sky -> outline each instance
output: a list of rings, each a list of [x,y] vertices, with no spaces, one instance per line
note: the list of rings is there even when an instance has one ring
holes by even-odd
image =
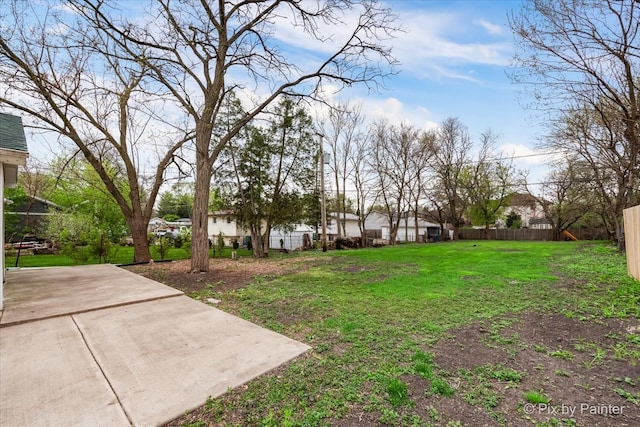
[[[363,112],[371,121],[382,117],[392,123],[408,123],[420,129],[430,129],[449,117],[458,118],[468,129],[473,140],[478,141],[481,133],[489,129],[499,136],[497,145],[503,156],[527,156],[535,153],[535,148],[540,142],[544,130],[534,112],[525,108],[529,101],[519,86],[510,81],[508,71],[514,51],[513,36],[508,26],[508,15],[519,10],[521,0],[455,0],[445,1],[423,0],[387,0],[385,4],[398,15],[398,23],[404,28],[391,42],[393,55],[399,62],[397,75],[390,76],[385,82],[385,88],[377,92],[370,92],[363,86],[348,88],[335,95],[336,100],[361,103]],[[325,43],[302,47],[303,41],[291,32],[291,25],[280,27],[274,36],[280,41],[301,52],[315,49],[319,52],[329,50]],[[543,156],[532,156],[513,159],[517,168],[531,170],[531,180],[537,182],[543,178],[545,170],[544,163],[547,159]],[[34,140],[36,146],[54,147],[55,143]],[[122,7],[132,6],[134,10],[140,3],[121,2]],[[336,34],[340,34],[341,28],[336,28]]]
[[[490,1],[468,0],[435,1],[427,0],[390,0],[386,3],[397,13],[405,32],[399,33],[393,43],[393,54],[400,62],[398,75],[391,77],[386,83],[386,89],[376,93],[367,93],[361,88],[340,95],[354,100],[360,99],[367,116],[382,117],[395,122],[406,122],[423,129],[431,128],[449,117],[457,117],[467,127],[473,139],[477,140],[483,131],[490,129],[499,136],[497,147],[507,155],[523,156],[533,154],[544,133],[544,128],[539,125],[540,117],[524,107],[531,102],[519,86],[511,82],[508,73],[514,50],[513,36],[508,26],[508,15],[519,10],[520,0],[496,0]],[[516,167],[531,170],[531,174],[541,178],[544,173],[544,155],[513,160]]]

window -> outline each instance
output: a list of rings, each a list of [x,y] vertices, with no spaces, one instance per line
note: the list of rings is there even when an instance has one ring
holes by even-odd
[[[214,225],[215,224],[217,223],[217,218],[215,217],[214,216],[212,221]]]
[[[230,216],[228,217],[227,218],[227,223],[230,224],[231,224],[232,220]]]

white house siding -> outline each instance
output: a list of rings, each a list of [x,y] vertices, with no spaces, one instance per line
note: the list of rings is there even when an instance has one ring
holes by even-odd
[[[210,239],[215,243],[218,236],[222,232],[226,244],[230,246],[233,240],[237,239],[240,243],[246,233],[238,227],[232,214],[212,214],[210,213],[208,217],[208,234]],[[227,220],[230,219],[230,222]]]
[[[345,228],[346,236],[341,237],[360,237],[361,235],[360,229],[358,225],[358,218],[356,215],[347,213],[345,220]],[[337,236],[338,232],[338,221],[342,222],[342,215],[340,215],[338,219],[336,213],[330,215],[330,223],[327,227],[327,234],[332,237]]]
[[[4,309],[3,308],[3,298],[4,276],[5,267],[4,260],[4,226],[5,228],[4,219],[4,164],[0,162],[0,268],[0,310]]]

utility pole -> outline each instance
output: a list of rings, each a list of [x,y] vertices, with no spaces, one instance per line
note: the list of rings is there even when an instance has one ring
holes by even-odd
[[[319,154],[320,168],[320,176],[321,182],[320,186],[321,196],[321,213],[322,235],[322,248],[323,252],[327,252],[327,238],[326,229],[327,225],[326,220],[326,208],[325,185],[324,166],[325,162],[325,158],[323,148],[323,140],[324,134],[318,133],[320,140]]]

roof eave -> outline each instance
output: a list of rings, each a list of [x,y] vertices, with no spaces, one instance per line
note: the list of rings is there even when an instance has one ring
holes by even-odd
[[[0,153],[1,163],[17,166],[26,166],[26,162],[28,157],[28,152],[8,149],[0,148]]]

